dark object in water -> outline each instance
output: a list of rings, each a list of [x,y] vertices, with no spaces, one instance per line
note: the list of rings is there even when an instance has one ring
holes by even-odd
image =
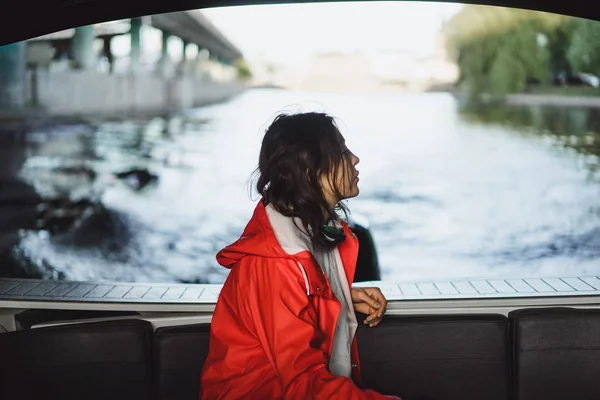
[[[36,207],[42,199],[33,186],[24,182],[14,179],[0,179],[0,253],[3,249],[2,240],[2,236],[6,236],[15,233],[20,229],[26,229],[31,227],[34,223],[36,212]]]
[[[134,245],[131,241],[137,231],[141,230],[140,226],[132,225],[126,214],[121,213],[108,209],[101,205],[97,205],[90,214],[85,217],[75,226],[64,234],[58,235],[54,238],[54,243],[68,247],[74,247],[80,249],[91,249],[96,251],[100,251],[105,259],[114,259],[111,257],[127,257],[128,252]]]
[[[61,167],[53,170],[53,172],[57,172],[65,175],[78,176],[86,176],[91,182],[97,178],[97,173],[93,169],[84,167]]]
[[[90,200],[84,199],[74,202],[70,199],[62,198],[42,202],[38,205],[37,210],[35,229],[46,230],[53,234],[65,232],[83,215],[85,211],[94,207],[94,205]]]
[[[116,177],[123,180],[128,186],[137,191],[141,190],[150,184],[155,182],[158,180],[158,176],[152,173],[145,169],[134,169],[126,171],[115,173]]]

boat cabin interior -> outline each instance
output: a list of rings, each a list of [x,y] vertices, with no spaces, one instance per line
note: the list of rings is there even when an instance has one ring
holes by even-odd
[[[390,300],[388,314],[378,328],[358,327],[358,338],[364,387],[403,397],[426,396],[436,400],[600,400],[600,277],[567,278],[553,286],[547,282],[495,282],[466,283],[463,290],[459,284],[445,292],[444,286],[431,284],[431,294],[425,286],[400,288],[378,281],[378,271],[372,269],[377,256],[363,252],[365,267],[359,268],[362,284],[382,287]],[[211,314],[219,292],[218,285],[185,285],[163,286],[0,279],[0,399],[89,400],[190,400],[198,398],[201,371],[208,349]],[[6,44],[82,25],[147,15],[211,7],[289,2],[264,0],[171,0],[167,2],[100,0],[23,0],[3,4],[0,16],[0,45]],[[466,0],[461,2],[531,9],[600,20],[600,8],[585,0],[542,2],[535,0]],[[371,239],[365,234],[360,244],[367,246]],[[540,285],[548,285],[554,290],[543,290]],[[32,8],[40,18],[32,19]]]

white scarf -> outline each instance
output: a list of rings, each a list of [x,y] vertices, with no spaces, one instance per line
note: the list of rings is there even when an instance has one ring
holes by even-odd
[[[309,251],[315,258],[321,267],[329,282],[333,292],[340,303],[342,308],[336,325],[331,356],[329,364],[329,370],[333,375],[351,377],[351,346],[358,324],[354,313],[350,290],[339,251],[337,247],[329,251],[315,250],[312,245],[308,236],[300,231],[294,223],[294,219],[283,215],[268,204],[265,209],[269,220],[279,244],[286,253],[292,255],[304,251]],[[296,223],[301,227],[301,222],[296,217]]]

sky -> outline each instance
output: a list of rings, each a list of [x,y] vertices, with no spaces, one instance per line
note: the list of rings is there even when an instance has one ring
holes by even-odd
[[[436,38],[444,18],[449,18],[463,6],[455,3],[402,2],[362,2],[306,4],[294,4],[228,7],[201,10],[225,36],[242,51],[247,59],[261,59],[281,65],[296,63],[317,52],[345,52],[358,50],[363,52],[387,50],[405,50],[421,55],[431,55],[435,50]]]

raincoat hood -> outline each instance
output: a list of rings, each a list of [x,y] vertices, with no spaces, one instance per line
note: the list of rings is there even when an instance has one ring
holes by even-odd
[[[301,225],[299,218],[292,219],[281,214],[271,205],[264,206],[263,202],[259,201],[249,222],[238,240],[221,250],[217,255],[217,262],[224,267],[230,268],[244,257],[250,255],[271,258],[288,258],[306,251],[311,252],[312,248],[310,237],[303,231],[296,227]],[[297,226],[293,223],[295,219]]]

